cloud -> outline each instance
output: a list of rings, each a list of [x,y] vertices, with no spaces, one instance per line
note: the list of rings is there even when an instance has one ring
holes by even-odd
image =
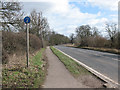
[[[57,32],[68,36],[71,34],[69,33],[74,33],[76,27],[85,24],[83,25],[88,24],[90,24],[92,26],[97,26],[100,31],[103,31],[104,30],[104,26],[106,22],[109,22],[109,18],[102,16],[102,12],[99,11],[97,14],[85,13],[81,12],[79,7],[78,7],[74,5],[69,4],[69,2],[79,2],[77,3],[86,2],[87,4],[91,4],[93,6],[97,6],[102,9],[107,9],[112,11],[116,11],[117,9],[117,4],[116,6],[117,0],[87,0],[88,1],[84,0],[33,0],[35,1],[31,0],[24,0],[26,3],[26,1],[33,2],[39,2],[40,4],[38,5],[40,10],[44,11],[44,17],[45,15],[48,19],[48,23],[49,22],[51,28],[55,30]],[[117,22],[116,18],[117,20],[116,14],[114,14],[110,16],[113,21]],[[34,7],[33,5],[32,7]]]
[[[101,19],[97,19],[101,14],[101,12],[96,13],[98,14],[83,13],[80,11],[78,7],[73,6],[69,4],[67,3],[69,2],[66,2],[62,3],[62,4],[64,8],[65,9],[61,9],[61,7],[56,5],[58,4],[56,3],[57,4],[53,7],[57,9],[51,9],[53,10],[49,12],[52,12],[47,15],[48,19],[49,23],[50,21],[50,26],[56,31],[63,34],[68,35],[71,33],[74,33],[75,31],[75,29],[76,27],[84,24],[84,25],[87,24],[94,25],[98,25],[98,23],[104,23],[99,21],[101,21]],[[103,18],[102,21],[104,20],[108,20],[105,18]]]
[[[118,9],[118,4],[119,0],[10,0],[13,1],[28,2],[45,2],[54,3],[54,4],[56,8],[54,8],[57,12],[59,10],[63,11],[67,9],[68,3],[69,2],[77,2],[79,3],[84,2],[87,6],[89,3],[94,6],[98,6],[99,8],[112,10],[113,11],[117,11]],[[4,1],[11,1],[9,0],[1,0]]]
[[[98,28],[102,35],[103,34],[106,32],[105,28],[105,24],[109,22],[109,20],[108,19],[103,17],[104,18],[93,19],[89,20],[88,23],[90,26],[94,27],[94,26]]]
[[[108,9],[115,11],[119,10],[118,9],[118,0],[86,0],[89,2],[93,5],[98,6],[101,8]]]
[[[93,6],[97,6],[102,9],[109,9],[107,10],[117,11],[118,9],[118,4],[119,0],[70,0],[68,1],[74,2],[78,2],[79,3],[83,2],[87,5],[90,4]]]

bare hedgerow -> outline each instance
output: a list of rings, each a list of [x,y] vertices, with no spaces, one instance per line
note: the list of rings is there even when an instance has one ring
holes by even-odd
[[[6,64],[8,61],[7,62],[8,58],[7,60],[8,57],[6,56],[11,55],[19,53],[17,52],[24,54],[25,54],[26,50],[26,33],[22,32],[18,33],[10,32],[3,31],[2,34],[2,38],[3,50],[2,59],[4,63],[4,60]],[[41,47],[40,39],[35,35],[31,34],[30,35],[30,53],[34,52],[40,49]]]

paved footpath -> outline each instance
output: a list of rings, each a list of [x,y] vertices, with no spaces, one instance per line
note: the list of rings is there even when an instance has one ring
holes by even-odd
[[[49,65],[48,70],[48,74],[46,78],[46,80],[44,84],[44,88],[88,88],[88,87],[77,81],[70,73],[65,67],[63,63],[57,58],[58,57],[54,55],[49,47],[47,47],[46,51],[46,55],[48,59],[48,63]]]

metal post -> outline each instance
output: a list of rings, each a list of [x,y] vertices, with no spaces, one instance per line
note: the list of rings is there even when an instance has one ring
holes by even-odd
[[[27,68],[29,65],[29,26],[30,25],[26,24],[26,30],[27,28],[26,37],[27,42],[26,47],[27,47],[26,50],[27,64]]]

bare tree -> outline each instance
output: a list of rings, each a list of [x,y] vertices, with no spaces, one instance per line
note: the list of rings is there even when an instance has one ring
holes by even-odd
[[[109,38],[111,42],[111,46],[112,48],[115,38],[115,36],[117,32],[117,24],[113,23],[109,24],[107,23],[105,28],[108,33]]]
[[[2,30],[8,31],[12,31],[13,29],[10,28],[18,28],[18,25],[21,21],[21,17],[23,14],[24,13],[20,14],[21,12],[20,13],[21,9],[21,6],[19,2],[0,2],[2,6],[0,9],[0,11],[2,15],[1,14],[2,18],[1,17],[2,21],[1,19],[2,25]]]
[[[92,36],[94,37],[99,36],[100,32],[99,32],[97,27],[93,27],[92,30]]]
[[[42,47],[44,47],[44,42],[45,44],[44,40],[45,41],[47,36],[50,29],[49,25],[46,18],[44,16],[43,18],[42,12],[37,13],[34,9],[31,13],[30,18],[31,16],[31,22],[30,29],[30,33],[35,34],[40,38],[42,42],[40,43],[42,43]]]
[[[40,20],[40,16],[38,16],[37,12],[34,10],[33,10],[30,15],[31,20],[30,27],[30,33],[35,34],[38,36],[39,36],[39,32]]]
[[[88,25],[84,25],[80,26],[76,28],[77,38],[81,39],[78,41],[81,41],[81,46],[88,46],[87,40],[90,35],[91,37],[91,30],[90,32],[91,27]]]
[[[74,36],[73,32],[70,36],[70,41],[73,45],[74,41]]]

